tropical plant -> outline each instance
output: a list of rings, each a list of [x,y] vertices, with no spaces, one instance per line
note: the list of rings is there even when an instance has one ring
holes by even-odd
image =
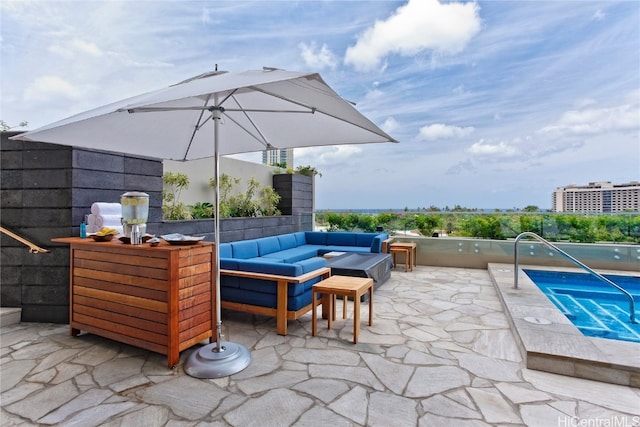
[[[220,203],[219,206],[220,218],[239,217],[272,216],[281,215],[277,207],[280,197],[270,185],[261,189],[261,183],[254,178],[251,178],[244,193],[231,195],[234,185],[239,184],[241,180],[223,173],[220,177],[219,187],[220,195],[219,199]],[[215,187],[215,179],[211,178],[209,182],[211,187]]]
[[[210,218],[214,217],[215,208],[213,204],[208,202],[199,202],[194,205],[189,206],[190,211],[194,219],[203,219]]]
[[[162,210],[164,219],[173,220],[178,220],[191,219],[192,217],[189,209],[184,203],[180,202],[180,195],[182,190],[188,188],[189,184],[189,179],[187,175],[182,173],[166,172],[163,176],[163,192],[162,190],[163,201]]]
[[[304,166],[299,166],[295,169],[295,173],[302,175],[311,176],[316,176],[322,177],[322,175],[315,167],[308,165]]]
[[[230,199],[230,195],[232,191],[234,186],[240,182],[239,178],[232,177],[229,175],[224,173],[220,175],[219,188],[219,210],[220,218],[226,218],[232,216],[232,211]],[[209,181],[209,186],[215,189],[215,178],[211,178]],[[214,212],[211,212],[211,217],[214,217]]]

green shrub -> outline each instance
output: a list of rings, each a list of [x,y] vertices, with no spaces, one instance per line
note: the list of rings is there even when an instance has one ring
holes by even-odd
[[[188,188],[189,184],[189,179],[187,175],[180,173],[168,172],[163,175],[163,189],[162,193],[163,199],[162,211],[164,219],[173,220],[178,220],[191,219],[192,216],[188,207],[183,203],[179,201],[181,191]]]

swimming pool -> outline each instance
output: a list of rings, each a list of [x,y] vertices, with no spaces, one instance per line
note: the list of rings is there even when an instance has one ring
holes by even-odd
[[[629,302],[628,298],[616,289],[593,276],[586,273],[581,273],[524,269],[523,270],[538,287],[575,326],[586,336],[612,339],[635,342],[640,342],[640,324],[630,324]],[[640,317],[638,311],[640,304],[640,277],[613,275],[603,275],[630,293],[634,298],[636,306],[636,318]]]

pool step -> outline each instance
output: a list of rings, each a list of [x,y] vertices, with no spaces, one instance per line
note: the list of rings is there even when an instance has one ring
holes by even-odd
[[[629,313],[612,304],[600,304],[588,298],[575,298],[574,296],[566,294],[553,294],[550,298],[554,303],[585,335],[592,336],[630,341],[640,342],[640,326],[629,324]]]

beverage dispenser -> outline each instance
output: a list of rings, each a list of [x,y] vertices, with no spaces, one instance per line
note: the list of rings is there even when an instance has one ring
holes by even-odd
[[[142,244],[142,238],[146,233],[146,223],[148,218],[149,204],[149,195],[145,193],[133,191],[122,194],[120,199],[122,214],[122,223],[124,236],[130,239],[130,243],[135,245]]]

